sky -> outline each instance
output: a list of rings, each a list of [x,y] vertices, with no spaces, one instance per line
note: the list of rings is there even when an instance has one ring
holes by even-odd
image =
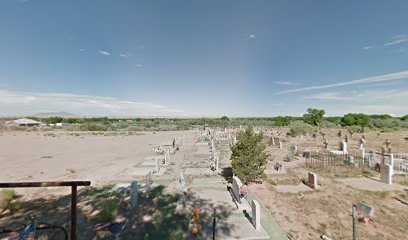
[[[0,116],[22,115],[64,111],[85,116],[231,116],[272,116],[285,115],[300,116],[309,108],[326,109],[326,115],[332,116],[353,113],[404,115],[408,113],[408,1],[404,0],[383,1],[373,0],[319,0],[307,1],[285,0],[140,0],[65,0],[0,0]]]

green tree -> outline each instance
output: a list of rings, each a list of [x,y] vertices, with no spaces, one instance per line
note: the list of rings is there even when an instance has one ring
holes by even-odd
[[[232,163],[232,169],[233,173],[241,179],[245,183],[249,183],[254,181],[258,179],[262,179],[266,178],[266,174],[264,173],[265,167],[266,169],[267,160],[270,155],[265,151],[266,147],[262,142],[263,138],[263,134],[262,132],[258,134],[254,132],[252,127],[248,127],[244,132],[240,132],[237,137],[237,143],[231,147],[232,153],[231,157]]]
[[[361,131],[364,132],[364,128],[370,123],[370,116],[361,113],[359,114],[348,113],[350,114],[345,114],[341,120],[342,125],[345,126],[349,126],[358,125],[361,127]]]
[[[403,116],[402,115],[401,120],[405,121],[408,120],[408,114]]]
[[[314,109],[310,108],[306,110],[308,112],[303,115],[303,121],[308,124],[316,126],[320,126],[320,125],[324,118],[325,112],[325,110],[321,109]]]
[[[289,125],[291,121],[291,117],[289,116],[281,117],[283,116],[279,116],[274,119],[274,125],[278,127],[288,126]]]
[[[229,118],[226,116],[224,116],[220,118],[222,119],[220,120],[225,121],[229,121]]]

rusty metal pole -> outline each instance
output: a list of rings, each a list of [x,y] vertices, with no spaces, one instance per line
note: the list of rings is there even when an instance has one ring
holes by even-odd
[[[77,225],[77,187],[76,185],[72,185],[71,188],[71,240],[77,240],[76,223]]]

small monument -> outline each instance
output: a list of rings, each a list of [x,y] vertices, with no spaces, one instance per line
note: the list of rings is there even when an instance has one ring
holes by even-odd
[[[237,203],[241,204],[240,190],[240,189],[242,186],[243,185],[240,179],[236,176],[233,177],[232,189],[234,197]]]
[[[158,174],[160,170],[160,160],[157,158],[155,158],[155,173],[157,173]]]
[[[260,230],[261,228],[261,221],[260,205],[258,201],[257,200],[253,200],[251,206],[252,204],[252,223],[254,227],[256,230]]]
[[[315,173],[309,172],[308,175],[308,184],[311,188],[316,189],[318,187],[317,180],[317,175]]]
[[[183,170],[180,171],[179,182],[179,186],[181,190],[185,191],[185,180],[183,172]]]
[[[383,182],[387,184],[392,184],[393,166],[389,164],[385,164],[381,166],[380,171],[381,175],[380,179],[382,183]]]
[[[138,193],[139,189],[137,183],[137,181],[132,181],[131,186],[131,205],[134,209],[137,205],[138,203]]]
[[[151,171],[149,171],[146,175],[145,177],[146,181],[146,191],[149,192],[150,192],[151,188]]]

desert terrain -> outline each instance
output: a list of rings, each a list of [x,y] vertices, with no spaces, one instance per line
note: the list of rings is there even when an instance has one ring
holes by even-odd
[[[0,182],[27,181],[91,180],[91,187],[81,188],[79,198],[80,215],[79,226],[81,239],[113,239],[112,235],[94,234],[91,227],[100,221],[101,203],[120,202],[119,207],[113,218],[117,220],[126,219],[133,224],[123,232],[123,239],[154,239],[165,236],[174,239],[187,238],[189,213],[193,208],[200,207],[209,219],[213,208],[218,209],[224,220],[219,223],[224,224],[219,236],[242,235],[251,228],[244,220],[236,220],[242,213],[235,211],[226,188],[230,183],[229,171],[231,164],[229,139],[220,136],[225,129],[214,130],[215,147],[220,157],[220,173],[211,171],[211,157],[214,152],[208,149],[208,144],[198,144],[199,130],[159,132],[74,132],[57,130],[48,132],[3,132],[0,138]],[[307,167],[301,153],[289,161],[287,156],[295,144],[299,151],[324,151],[323,136],[291,137],[285,134],[288,129],[280,128],[271,133],[272,129],[257,129],[265,131],[264,142],[270,155],[266,170],[268,178],[261,182],[249,184],[249,198],[260,200],[263,212],[262,223],[271,239],[317,239],[324,235],[336,239],[351,239],[352,229],[351,207],[358,202],[364,202],[375,208],[375,214],[371,223],[356,223],[357,239],[404,239],[408,225],[408,207],[397,199],[405,198],[408,179],[405,175],[394,175],[394,185],[378,184],[379,173],[371,169],[365,170],[345,168],[333,170]],[[17,201],[22,203],[13,213],[7,212],[1,213],[0,227],[16,224],[28,213],[62,224],[67,223],[69,204],[69,188],[30,188],[16,189]],[[153,177],[153,191],[147,192],[143,184],[137,211],[129,207],[129,196],[118,194],[113,189],[135,180],[144,183],[146,173],[155,167],[151,159],[162,156],[154,152],[160,146],[169,146],[174,138],[183,142],[179,150],[174,153],[170,164],[161,166],[164,171]],[[383,133],[372,131],[364,133],[366,140],[365,149],[380,152],[386,139],[391,139],[392,152],[401,154],[408,153],[406,139],[408,131],[400,131]],[[328,150],[338,150],[339,144],[338,129],[324,129],[328,143]],[[349,153],[358,156],[361,134],[356,132],[352,137],[343,129],[342,135],[348,134]],[[314,190],[304,184],[310,170],[318,175],[320,189]],[[179,186],[179,175],[181,170],[185,173],[189,197],[184,198]],[[273,169],[277,161],[286,169],[286,173],[278,173]],[[272,135],[280,139],[283,146],[272,145],[270,139]],[[278,235],[272,237],[273,231],[284,233],[285,237]],[[173,222],[177,222],[181,225],[171,231]],[[361,188],[359,182],[363,182],[369,190]],[[229,129],[230,134],[234,135],[239,130]],[[48,235],[41,239],[54,239]],[[180,203],[184,206],[184,211],[180,210]]]

